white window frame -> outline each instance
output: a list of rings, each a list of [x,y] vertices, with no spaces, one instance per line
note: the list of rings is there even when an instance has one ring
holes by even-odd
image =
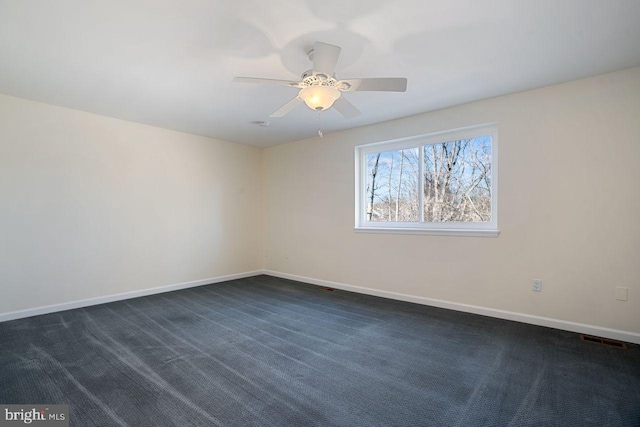
[[[497,127],[496,123],[492,123],[438,132],[404,138],[355,146],[355,231],[369,233],[414,234],[443,235],[484,237],[497,237],[499,233],[498,226],[498,139]],[[491,222],[424,222],[423,187],[424,183],[423,174],[423,146],[483,136],[491,135],[492,140],[491,193]],[[421,179],[419,180],[420,210],[420,220],[415,222],[366,221],[366,185],[367,179],[366,156],[371,153],[404,149],[419,148],[419,172]]]

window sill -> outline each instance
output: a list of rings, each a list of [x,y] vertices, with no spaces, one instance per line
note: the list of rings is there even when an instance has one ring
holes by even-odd
[[[477,237],[498,237],[500,231],[496,229],[456,229],[412,228],[379,227],[355,227],[354,231],[358,233],[398,234],[434,235],[439,236],[454,236]]]

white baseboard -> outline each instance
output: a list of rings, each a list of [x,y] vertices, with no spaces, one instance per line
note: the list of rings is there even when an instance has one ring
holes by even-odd
[[[254,276],[265,273],[261,270],[228,275],[169,285],[146,289],[127,292],[92,298],[27,309],[5,313],[0,313],[0,322],[14,320],[39,315],[68,310],[134,298],[173,291],[210,284]]]
[[[620,330],[545,317],[490,308],[435,299],[363,287],[317,279],[269,270],[265,270],[261,273],[287,279],[359,293],[426,305],[509,320],[568,331],[613,339],[633,343],[640,344],[640,333]]]
[[[133,291],[45,306],[4,313],[0,313],[0,322],[101,304],[189,288],[264,274],[287,279],[359,293],[454,310],[514,321],[603,337],[633,343],[640,344],[640,333],[620,330],[557,319],[478,306],[399,293],[351,285],[269,270],[256,270],[253,271],[205,279],[141,290]]]

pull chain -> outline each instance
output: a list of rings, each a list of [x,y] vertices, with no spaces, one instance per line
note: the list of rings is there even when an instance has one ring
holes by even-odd
[[[318,118],[319,124],[318,135],[321,139],[323,137],[322,126],[320,111],[318,111]]]

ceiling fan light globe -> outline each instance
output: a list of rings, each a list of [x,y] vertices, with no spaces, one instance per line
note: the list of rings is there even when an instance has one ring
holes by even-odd
[[[317,111],[322,111],[330,108],[333,104],[341,95],[340,91],[332,87],[324,86],[311,86],[300,90],[298,97],[303,100],[310,109]]]

